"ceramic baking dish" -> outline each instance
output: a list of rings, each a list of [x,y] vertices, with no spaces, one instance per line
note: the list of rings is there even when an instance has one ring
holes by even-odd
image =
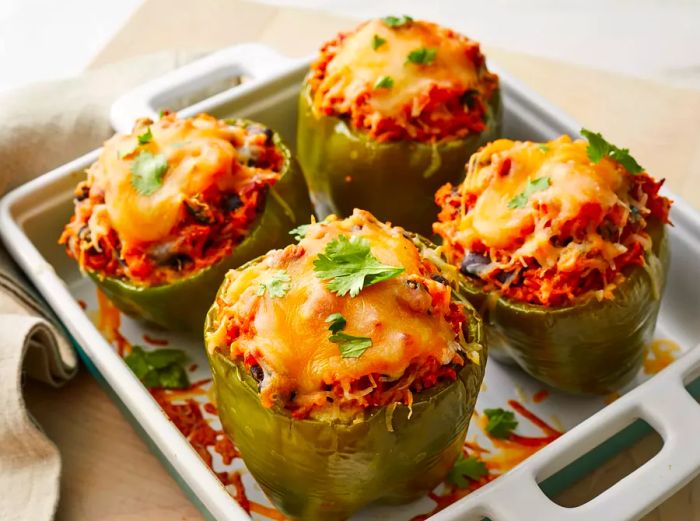
[[[488,484],[439,511],[430,497],[402,507],[369,507],[353,518],[406,520],[433,512],[431,520],[480,519],[485,516],[494,521],[533,519],[540,521],[609,520],[635,519],[676,491],[700,471],[700,445],[696,442],[700,426],[700,407],[694,397],[700,382],[700,321],[698,315],[700,284],[700,217],[681,199],[667,192],[675,201],[671,216],[675,225],[669,229],[672,263],[656,335],[664,345],[678,346],[677,360],[656,375],[641,374],[617,399],[569,397],[545,388],[517,369],[490,360],[477,410],[515,404],[549,424],[551,431],[563,433],[530,457]],[[97,308],[94,284],[84,278],[56,241],[72,210],[72,193],[85,168],[97,158],[98,149],[11,192],[0,203],[0,232],[9,250],[69,330],[86,365],[106,387],[169,470],[206,516],[220,520],[246,520],[249,514],[232,498],[233,488],[224,486],[131,372],[95,324]],[[128,131],[136,117],[156,117],[161,108],[184,105],[213,84],[244,82],[179,111],[182,116],[205,111],[220,117],[240,116],[258,120],[276,129],[294,148],[297,94],[309,60],[290,60],[265,47],[250,44],[223,50],[130,92],[115,103],[111,116],[115,130]],[[663,438],[663,447],[653,458],[598,496],[578,508],[565,508],[549,499],[621,448],[654,429]],[[505,116],[505,137],[545,141],[563,133],[578,135],[579,127],[573,120],[491,64],[501,77]],[[121,317],[120,333],[132,344],[146,344],[154,337],[187,351],[193,362],[190,375],[192,382],[210,377],[201,345]],[[216,472],[238,472],[250,503],[250,515],[255,519],[276,518],[273,511],[239,458],[227,465],[214,452],[212,466]],[[522,415],[518,432],[535,437],[542,434],[541,428]],[[474,421],[467,439],[485,445],[489,443]],[[205,386],[192,398],[204,404],[209,398]],[[218,430],[218,417],[207,412],[204,418]]]

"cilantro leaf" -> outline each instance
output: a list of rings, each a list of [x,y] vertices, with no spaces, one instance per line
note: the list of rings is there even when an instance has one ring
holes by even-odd
[[[535,180],[529,180],[523,192],[517,195],[509,201],[508,208],[512,209],[525,207],[531,195],[535,193],[547,189],[551,184],[551,179],[548,177],[542,177]]]
[[[365,239],[353,235],[350,239],[343,234],[326,244],[324,251],[314,261],[314,270],[319,279],[326,280],[328,289],[340,296],[344,296],[349,293],[351,297],[355,297],[363,288],[397,276],[405,269],[382,264],[372,255],[369,242]]]
[[[375,51],[376,50],[386,43],[386,39],[383,38],[376,34],[373,36],[372,47]]]
[[[294,237],[298,241],[302,240],[306,235],[311,224],[303,224],[287,232]]]
[[[135,345],[132,349],[131,353],[124,358],[125,362],[132,371],[146,387],[151,388],[155,387],[176,389],[188,387],[190,383],[184,365],[187,361],[187,357],[184,351],[175,349],[157,349],[153,351],[145,351],[141,346]]]
[[[544,153],[546,153],[549,151],[549,147],[548,145],[543,143],[540,143],[537,145],[539,150]]]
[[[483,461],[480,460],[473,456],[465,457],[462,452],[447,476],[448,481],[460,488],[466,488],[469,484],[469,480],[474,481],[478,481],[484,476],[489,473]]]
[[[260,282],[255,294],[260,296],[264,295],[266,291],[271,298],[280,298],[287,294],[290,288],[291,282],[291,278],[286,270],[276,270],[271,273],[267,279]]]
[[[372,346],[372,342],[371,338],[351,335],[341,332],[337,332],[329,337],[330,342],[338,344],[342,359],[343,358],[359,358],[368,348]]]
[[[407,62],[423,65],[427,65],[431,64],[435,61],[436,55],[436,49],[427,48],[423,47],[414,50],[410,52],[407,58]]]
[[[489,420],[485,430],[495,438],[508,438],[516,427],[517,427],[518,423],[513,412],[505,410],[501,408],[497,408],[493,409],[485,409],[484,412]]]
[[[629,172],[634,175],[643,172],[644,168],[631,156],[628,149],[622,149],[610,143],[599,133],[595,133],[586,129],[581,129],[580,133],[588,140],[587,154],[590,160],[594,163],[598,163],[606,156],[619,163]]]
[[[333,333],[337,333],[345,328],[346,324],[346,319],[339,313],[334,313],[327,316],[325,322],[330,324],[328,329]]]
[[[138,142],[141,146],[142,145],[149,143],[152,139],[153,137],[150,126],[144,133],[137,136]]]
[[[388,76],[382,76],[376,81],[374,85],[374,89],[382,89],[380,88],[390,89],[394,86],[394,81],[392,77]]]
[[[401,16],[386,16],[381,19],[384,23],[386,25],[393,28],[402,26],[409,23],[413,21],[413,18],[407,15],[403,15]]]
[[[134,160],[131,167],[131,185],[142,195],[149,196],[158,190],[162,185],[163,178],[168,168],[168,163],[166,158],[161,154],[155,155],[147,151],[141,151]]]

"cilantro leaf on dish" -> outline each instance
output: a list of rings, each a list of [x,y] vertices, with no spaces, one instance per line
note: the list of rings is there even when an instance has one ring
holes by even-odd
[[[374,50],[376,50],[386,43],[386,39],[383,38],[376,34],[373,37],[372,46]]]
[[[351,335],[342,332],[338,332],[329,337],[330,341],[337,344],[343,358],[359,358],[368,348],[372,346],[372,342],[371,338]]]
[[[131,183],[138,193],[145,196],[151,195],[155,192],[162,186],[163,178],[168,168],[168,163],[166,157],[161,154],[155,155],[148,151],[141,151],[134,160],[131,167]]]
[[[643,172],[644,168],[631,156],[628,149],[622,149],[610,143],[603,137],[601,133],[596,133],[586,129],[581,129],[580,133],[588,140],[587,154],[590,160],[594,163],[599,163],[605,156],[618,162],[628,171],[633,175]]]
[[[303,224],[287,232],[294,237],[298,241],[302,240],[305,236],[311,224]]]
[[[152,140],[153,136],[150,127],[148,127],[146,131],[143,133],[137,136],[138,142],[141,146],[148,143]]]
[[[508,208],[513,209],[525,207],[531,195],[537,192],[547,189],[551,184],[551,179],[546,176],[533,180],[529,180],[525,188],[522,192],[511,199],[508,204]]]
[[[460,488],[466,488],[470,481],[478,481],[483,477],[489,473],[483,461],[480,460],[473,456],[466,457],[461,453],[449,473],[447,479],[450,482]]]
[[[411,51],[407,57],[407,62],[422,65],[427,65],[431,64],[435,61],[436,55],[437,50],[433,48],[427,48],[423,47]]]
[[[178,389],[188,387],[190,383],[184,365],[187,361],[187,357],[184,351],[175,349],[157,349],[153,351],[145,351],[141,346],[135,345],[132,350],[124,359],[126,364],[147,388],[159,388]]]
[[[405,270],[403,268],[390,266],[382,263],[371,253],[369,242],[365,239],[355,236],[349,238],[343,234],[328,243],[323,251],[314,261],[314,270],[318,278],[326,281],[328,289],[340,296],[344,296],[349,293],[351,297],[355,297],[363,288],[397,276]]]
[[[382,18],[383,23],[389,27],[396,28],[404,25],[409,23],[413,21],[413,18],[407,15],[403,15],[401,16],[387,16]]]
[[[374,85],[374,89],[390,89],[394,86],[394,81],[392,77],[388,76],[382,76],[376,81]]]
[[[331,333],[335,334],[341,331],[345,328],[346,324],[346,319],[339,313],[334,313],[326,316],[325,322],[330,324],[328,328]]]
[[[260,282],[256,291],[257,295],[262,296],[267,292],[270,298],[281,298],[289,291],[291,283],[291,278],[286,270],[275,270],[264,280]]]
[[[485,409],[484,412],[489,420],[485,430],[492,436],[496,438],[507,438],[512,434],[513,430],[517,427],[518,423],[513,412],[511,411],[507,411],[501,408],[495,408],[491,409]]]

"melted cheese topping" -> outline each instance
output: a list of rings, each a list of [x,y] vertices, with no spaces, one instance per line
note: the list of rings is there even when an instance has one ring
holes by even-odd
[[[245,129],[227,124],[211,116],[203,114],[191,119],[175,119],[174,115],[165,116],[155,123],[141,121],[130,135],[116,135],[106,142],[98,160],[87,170],[93,184],[104,191],[105,206],[111,225],[117,232],[123,243],[151,242],[165,238],[182,218],[184,210],[182,201],[213,187],[221,191],[238,190],[251,182],[252,171],[244,168],[237,162],[237,153],[233,143],[244,141]],[[142,151],[148,151],[155,155],[160,154],[166,158],[168,165],[161,187],[150,195],[141,195],[132,184],[132,169],[134,158]],[[145,132],[149,127],[153,137],[149,142],[138,147],[137,137]]]
[[[224,290],[218,296],[220,327],[206,336],[209,350],[225,347],[228,321],[222,317],[232,317],[246,325],[230,347],[232,359],[252,354],[271,379],[264,382],[265,394],[294,390],[298,401],[321,391],[326,383],[349,382],[377,372],[398,379],[411,363],[421,363],[432,357],[441,364],[449,364],[461,349],[451,325],[445,317],[450,304],[450,287],[439,284],[445,299],[437,303],[424,288],[410,290],[408,278],[421,278],[422,257],[415,245],[402,235],[402,230],[379,223],[367,212],[357,210],[350,218],[341,221],[331,219],[311,227],[300,244],[270,252],[263,261],[244,270],[229,272]],[[406,268],[398,277],[364,288],[356,297],[339,297],[327,289],[326,284],[314,274],[313,262],[329,241],[341,234],[359,236],[370,241],[372,254],[382,263]],[[371,337],[372,345],[358,358],[342,358],[337,344],[331,342],[326,317],[334,313],[341,313],[347,322],[344,332],[356,336]],[[271,270],[286,269],[291,279],[291,288],[282,298],[272,298],[258,295],[256,290]],[[439,285],[427,277],[427,284]],[[479,360],[477,353],[469,359]]]
[[[469,51],[470,47],[476,44],[464,38],[457,38],[453,32],[428,22],[416,21],[397,28],[391,28],[380,20],[371,20],[362,26],[358,31],[344,39],[340,50],[328,64],[325,77],[318,92],[329,92],[324,96],[337,99],[341,93],[345,101],[339,107],[340,113],[350,109],[350,105],[361,95],[370,90],[369,103],[374,109],[386,116],[399,116],[405,106],[411,104],[412,100],[436,85],[462,91],[478,83],[478,70]],[[421,48],[436,49],[435,61],[427,66],[407,62],[407,57],[411,52]],[[394,81],[392,89],[374,89],[375,82],[387,75]],[[375,50],[372,45],[375,35],[387,41]]]
[[[459,223],[456,238],[461,244],[471,245],[479,240],[486,248],[503,249],[514,249],[514,257],[535,257],[542,266],[550,266],[558,261],[561,250],[550,243],[550,238],[558,233],[566,223],[582,215],[588,206],[601,208],[604,215],[621,201],[619,193],[626,191],[626,174],[615,162],[605,159],[594,165],[587,157],[587,143],[583,141],[572,142],[569,137],[562,137],[544,146],[529,142],[515,142],[508,140],[498,140],[486,146],[472,158],[468,174],[462,187],[464,197],[477,197],[475,204]],[[522,207],[513,207],[512,200],[524,193],[528,184],[542,178],[549,179],[549,186],[531,193]],[[590,231],[589,240],[601,243],[600,237]],[[562,266],[566,265],[568,259],[562,258]]]

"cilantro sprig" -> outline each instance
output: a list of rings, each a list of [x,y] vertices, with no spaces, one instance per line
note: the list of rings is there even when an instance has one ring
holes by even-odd
[[[152,140],[153,136],[150,127],[148,127],[146,131],[143,133],[137,136],[138,143],[141,145],[147,144],[148,143]]]
[[[586,129],[581,129],[580,133],[588,140],[587,155],[592,162],[598,164],[605,156],[619,163],[628,171],[633,175],[643,172],[644,168],[631,156],[628,149],[622,149],[608,142],[600,133],[596,133]]]
[[[437,50],[433,48],[427,48],[423,47],[414,50],[409,53],[407,57],[407,63],[412,63],[422,65],[427,65],[431,64],[435,61],[436,55]]]
[[[184,366],[188,358],[184,351],[175,349],[157,349],[153,351],[145,351],[141,346],[135,345],[130,353],[124,359],[128,366],[147,388],[163,388],[178,389],[187,387],[191,384]]]
[[[531,195],[535,193],[547,189],[551,184],[551,178],[546,176],[533,180],[529,180],[525,188],[522,192],[511,199],[508,204],[508,208],[513,209],[525,207]]]
[[[168,163],[166,157],[161,154],[154,155],[151,152],[142,150],[136,157],[133,162],[131,168],[131,185],[142,195],[147,196],[152,194],[158,190],[162,185],[164,176],[168,168]]]
[[[280,298],[287,294],[291,286],[291,278],[286,270],[275,270],[269,275],[263,281],[259,283],[256,293],[259,297],[267,293],[270,298]]]
[[[382,263],[372,254],[369,243],[366,239],[356,236],[349,237],[342,235],[329,242],[322,253],[320,253],[314,261],[314,270],[318,278],[325,281],[328,289],[340,296],[348,294],[352,297],[357,296],[362,289],[369,286],[395,277],[404,271],[404,268],[391,266]]]
[[[501,408],[494,408],[492,409],[485,409],[484,412],[488,419],[486,430],[492,437],[503,439],[509,437],[518,425],[518,422],[515,418],[513,411],[507,411]]]
[[[372,43],[372,47],[375,51],[379,49],[380,47],[386,43],[386,39],[379,36],[379,35],[375,34],[373,37]]]
[[[298,241],[302,240],[306,235],[311,224],[303,224],[287,232],[294,237]]]
[[[394,79],[390,76],[382,76],[376,81],[374,85],[374,89],[391,89],[394,84]]]
[[[473,456],[466,457],[461,453],[447,476],[448,481],[460,488],[466,488],[472,480],[478,482],[483,477],[489,473],[483,461],[480,460]]]
[[[327,316],[325,322],[330,324],[328,328],[332,334],[328,340],[338,345],[342,358],[359,358],[368,348],[372,346],[372,338],[352,335],[342,332],[346,326],[346,319],[339,313],[334,313]]]
[[[413,21],[413,18],[407,15],[400,16],[386,16],[381,19],[383,23],[389,27],[396,28],[407,24]]]

